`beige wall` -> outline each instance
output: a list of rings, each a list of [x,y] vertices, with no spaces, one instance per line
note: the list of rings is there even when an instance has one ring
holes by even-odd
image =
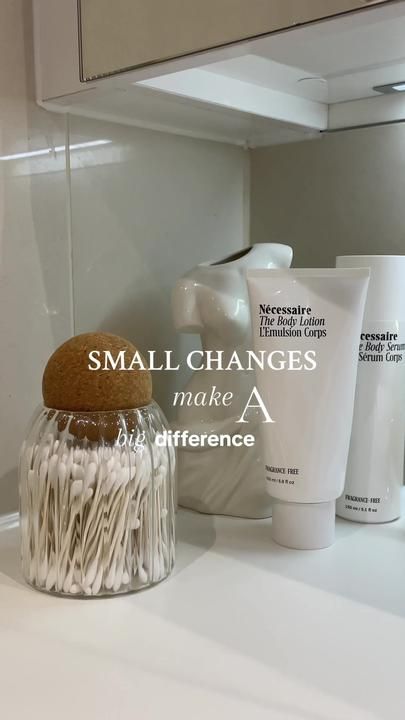
[[[244,212],[245,172],[248,154],[238,147],[150,131],[78,117],[70,117],[70,137],[72,145],[106,139],[110,143],[91,149],[71,152],[72,233],[75,319],[76,333],[99,329],[119,334],[132,340],[142,351],[172,349],[175,357],[183,361],[189,350],[196,347],[196,337],[174,333],[171,311],[171,291],[178,278],[198,263],[221,258],[242,247],[244,240]],[[171,417],[173,392],[183,388],[188,376],[183,364],[180,372],[157,372],[153,374],[154,397]]]
[[[242,246],[244,234],[244,178],[248,155],[242,149],[93,121],[66,117],[40,110],[35,103],[31,5],[30,0],[0,0],[0,517],[17,508],[17,483],[16,470],[18,451],[29,419],[41,396],[42,371],[51,352],[72,333],[102,328],[127,335],[143,349],[173,347],[182,355],[194,339],[175,335],[170,318],[170,290],[177,277],[198,262],[222,256]],[[174,382],[185,382],[180,374],[155,378],[155,396],[166,406]],[[67,168],[64,147],[68,137],[71,144],[107,139],[107,145],[70,150],[71,171]],[[32,157],[4,159],[11,155],[58,147],[59,151]]]
[[[66,196],[65,159],[63,150],[54,156],[39,156],[34,158],[4,159],[10,155],[64,145],[65,139],[64,119],[41,111],[34,103],[30,2],[22,0],[1,0],[0,7],[0,384],[0,516],[15,509],[17,504],[16,466],[18,451],[27,422],[40,396],[40,385],[43,366],[51,350],[71,333],[69,258],[66,225]]]
[[[291,244],[295,253],[294,266],[334,266],[335,255],[344,253],[393,254],[405,254],[405,124],[382,127],[349,131],[328,135],[316,140],[255,150],[251,154],[251,233],[253,242],[276,241]]]

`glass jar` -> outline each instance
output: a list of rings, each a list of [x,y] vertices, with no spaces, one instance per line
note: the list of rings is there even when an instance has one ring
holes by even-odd
[[[172,570],[175,554],[174,494],[175,490],[175,451],[165,443],[163,436],[168,424],[158,405],[153,401],[147,406],[132,410],[101,412],[69,412],[42,407],[36,412],[20,454],[19,468],[22,566],[24,575],[29,584],[41,590],[68,596],[100,596],[131,592],[150,586],[166,578]]]

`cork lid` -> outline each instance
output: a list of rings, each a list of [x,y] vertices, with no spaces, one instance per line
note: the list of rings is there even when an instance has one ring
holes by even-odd
[[[151,374],[143,357],[134,345],[124,338],[109,333],[97,332],[77,335],[61,345],[50,357],[44,371],[42,385],[43,399],[46,407],[67,411],[88,412],[123,410],[142,407],[150,403],[152,398],[152,385]]]

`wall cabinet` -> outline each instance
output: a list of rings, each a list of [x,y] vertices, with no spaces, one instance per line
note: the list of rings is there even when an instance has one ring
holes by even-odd
[[[366,0],[294,0],[209,0],[116,0],[79,0],[80,15],[79,19],[82,79],[87,80],[162,61],[260,36],[297,25],[363,8],[368,4]]]
[[[79,0],[34,0],[37,94],[39,102],[52,110],[113,120],[124,123],[249,146],[267,145],[303,139],[330,130],[400,121],[405,119],[404,95],[398,92],[381,93],[378,86],[399,85],[405,81],[405,0],[216,0]]]

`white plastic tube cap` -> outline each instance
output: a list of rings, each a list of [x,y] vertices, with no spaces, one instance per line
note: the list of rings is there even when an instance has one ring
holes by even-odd
[[[277,544],[294,549],[305,550],[310,550],[326,548],[333,544],[335,537],[335,501],[316,503],[300,503],[284,502],[273,498],[272,531],[272,538]]]

